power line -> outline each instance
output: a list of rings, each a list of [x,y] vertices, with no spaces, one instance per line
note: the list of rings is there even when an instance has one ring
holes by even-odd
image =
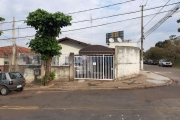
[[[145,1],[143,0],[141,4],[140,3],[140,7],[143,3]]]
[[[112,17],[123,15],[135,13],[139,12],[142,10],[137,10],[139,11],[130,12],[117,14],[103,17],[96,18],[92,19],[93,20],[92,21],[102,19]],[[144,9],[144,11],[153,9],[160,8],[166,6],[174,5],[175,4],[179,4],[180,2],[176,2],[178,3],[174,3],[166,5],[154,7],[150,8]],[[81,20],[82,21],[71,22],[73,23],[77,23],[91,21],[92,20]],[[34,28],[32,27],[26,27],[22,28],[14,28],[17,29],[21,29]],[[9,31],[13,29],[6,29],[4,30],[0,30],[3,31]],[[158,13],[157,12],[157,14],[158,14]]]
[[[90,28],[96,27],[103,26],[116,23],[127,21],[137,19],[142,17],[134,17],[136,18],[132,18],[119,21],[108,23],[98,25],[94,26],[87,27],[75,29],[65,31],[61,31],[62,33],[67,32],[76,31]],[[35,36],[33,35],[31,36],[18,37],[15,39],[20,38],[33,37]],[[146,17],[157,14],[156,12],[155,14],[152,14],[146,15],[143,17]],[[167,10],[169,11],[164,11],[159,13],[159,14],[171,11],[173,10]],[[9,40],[7,39],[0,39],[1,40]],[[9,39],[11,39],[10,37]]]
[[[114,6],[121,4],[128,3],[128,2],[137,1],[135,0],[129,0],[131,1],[127,1],[119,3],[109,5],[101,7],[90,9],[80,11],[69,13],[67,14],[72,14],[84,12],[95,10],[104,8]]]
[[[145,7],[147,5],[148,1],[149,0],[147,0],[145,4]]]
[[[141,11],[133,11],[135,12],[130,12],[118,14],[113,15],[104,17],[101,17],[93,19],[92,20],[96,20],[110,17],[121,15],[129,14],[139,12]],[[177,3],[174,3],[166,5],[154,7],[146,9],[144,9],[144,11],[154,9],[163,7],[172,5],[180,3],[180,2],[175,2]],[[91,20],[81,20],[82,21],[77,21],[71,23],[76,23],[89,21]],[[21,22],[26,20],[17,20],[19,21],[14,21],[17,22]],[[12,21],[8,22],[2,22],[2,24],[5,23],[12,23]],[[30,28],[32,27],[27,27]]]
[[[163,23],[168,19],[170,18],[168,17],[172,17],[172,15],[178,11],[180,7],[180,3],[177,5],[169,12],[156,24],[144,34],[146,39],[147,35],[148,36],[155,30]]]
[[[91,19],[94,21],[95,20],[107,18],[117,16],[129,14],[140,12],[142,11],[140,10],[132,12],[130,12],[117,14],[112,15],[103,17],[102,17]],[[153,8],[144,9],[144,11],[150,10],[153,9],[162,8],[160,7],[168,6],[180,3],[180,2],[175,3],[162,6],[153,7]],[[82,20],[80,21],[73,22],[71,23],[76,23],[89,21],[91,20]]]
[[[164,7],[168,4],[170,0],[160,9],[160,10],[148,23],[143,27],[145,27],[153,20]]]
[[[121,4],[128,3],[128,2],[137,1],[135,0],[130,0],[128,1],[122,2],[114,4],[111,4],[109,5],[96,8],[93,8],[85,10],[79,11],[68,13],[66,14],[72,14],[84,12],[95,10],[104,8],[114,6]],[[14,21],[10,21],[8,22],[2,22],[2,24],[7,23],[12,23]],[[17,20],[19,21],[15,21],[16,22],[21,22],[26,20]]]

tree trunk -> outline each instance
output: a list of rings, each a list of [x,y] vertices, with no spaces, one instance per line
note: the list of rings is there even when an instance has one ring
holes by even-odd
[[[50,78],[51,66],[52,57],[49,57],[46,62],[46,66],[45,75],[45,79],[44,86],[46,83],[49,79]]]

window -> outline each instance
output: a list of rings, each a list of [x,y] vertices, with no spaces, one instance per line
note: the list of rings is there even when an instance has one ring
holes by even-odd
[[[6,80],[7,79],[5,73],[2,73],[2,80]]]
[[[2,73],[0,73],[0,80],[2,80]]]
[[[23,78],[23,76],[19,73],[9,73],[10,78],[13,79],[19,78]]]

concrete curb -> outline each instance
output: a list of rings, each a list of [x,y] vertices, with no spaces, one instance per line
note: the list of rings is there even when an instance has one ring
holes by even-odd
[[[59,88],[51,88],[47,86],[48,87],[44,87],[30,88],[26,88],[25,86],[24,90],[27,91],[68,91],[83,90],[127,90],[142,89],[154,88],[168,86],[172,84],[173,82],[173,80],[170,80],[170,82],[164,84],[158,85],[153,85],[145,86],[147,85],[142,86],[126,87],[93,87],[81,88],[83,87],[79,88],[65,88],[67,89]]]

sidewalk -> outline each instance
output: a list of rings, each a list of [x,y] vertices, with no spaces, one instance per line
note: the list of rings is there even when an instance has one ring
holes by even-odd
[[[107,90],[116,89],[120,89],[124,90],[131,89],[140,89],[157,87],[164,86],[169,86],[172,82],[173,81],[168,78],[148,71],[141,71],[139,76],[138,77],[127,80],[117,81],[102,81],[82,80],[70,82],[62,82],[54,81],[48,86],[35,85],[31,84],[27,84],[24,90],[35,91],[59,91],[76,90],[102,90],[109,89]]]

